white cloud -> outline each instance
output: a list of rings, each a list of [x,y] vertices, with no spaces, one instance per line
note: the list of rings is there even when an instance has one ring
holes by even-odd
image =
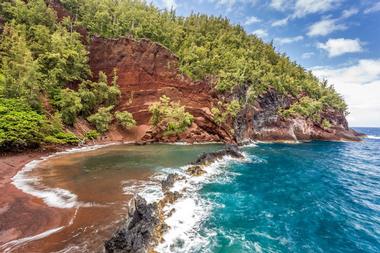
[[[301,17],[305,16],[309,14],[318,13],[322,13],[330,10],[336,7],[340,2],[340,0],[296,0],[294,9],[295,9],[293,16],[296,17]]]
[[[233,9],[236,5],[245,4],[255,5],[257,1],[258,0],[209,0],[209,1],[214,3],[220,6],[224,6],[227,7],[227,11],[229,11]]]
[[[351,8],[347,10],[343,10],[341,18],[343,19],[348,18],[359,13],[359,10],[355,8]]]
[[[251,33],[259,37],[263,38],[268,36],[268,32],[266,30],[262,29],[258,29],[254,31]]]
[[[375,4],[364,11],[365,14],[372,13],[380,11],[380,2],[379,2],[375,3]]]
[[[361,52],[363,51],[362,45],[363,43],[358,39],[349,39],[339,38],[337,39],[330,39],[325,43],[319,43],[317,44],[318,48],[320,48],[328,52],[329,56],[330,57],[334,57],[348,53],[352,53]]]
[[[289,17],[286,18],[274,21],[272,24],[273,27],[280,26],[284,26],[288,24],[289,18]]]
[[[301,59],[309,59],[313,56],[316,55],[312,52],[305,52],[307,53],[303,53],[301,57],[303,58]]]
[[[287,37],[279,38],[275,38],[274,41],[281,45],[284,44],[288,44],[300,41],[304,39],[304,37],[302,36],[297,36],[293,37]]]
[[[303,17],[310,14],[318,13],[322,13],[331,10],[335,8],[339,5],[342,0],[271,0],[270,5],[272,8],[282,12],[289,11],[289,9],[293,11],[292,18],[298,18]]]
[[[248,17],[244,23],[244,25],[250,25],[252,24],[261,22],[261,19],[258,18],[254,16],[250,16],[252,17]]]
[[[312,69],[314,74],[321,78],[326,78],[331,83],[332,83],[338,92],[343,95],[349,107],[350,115],[348,116],[348,120],[351,126],[380,126],[380,101],[379,97],[380,91],[380,59],[363,59],[352,65],[338,68],[320,67]]]
[[[344,30],[348,28],[346,26],[342,24],[338,24],[336,19],[325,19],[315,23],[308,28],[308,32],[307,35],[312,37],[315,36],[324,36],[329,34],[335,31]]]
[[[283,10],[285,7],[287,2],[290,2],[286,0],[271,0],[270,6],[275,9],[278,10]]]

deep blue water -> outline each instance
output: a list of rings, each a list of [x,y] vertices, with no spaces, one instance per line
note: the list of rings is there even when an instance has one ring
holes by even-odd
[[[358,253],[362,252],[373,253],[380,253],[380,129],[357,129],[372,136],[360,143],[322,142],[313,142],[301,144],[259,144],[255,147],[244,149],[252,161],[245,163],[232,163],[225,168],[227,172],[218,175],[201,189],[201,197],[211,203],[213,207],[209,216],[201,225],[199,234],[208,241],[194,252],[232,253],[239,252],[304,252]]]

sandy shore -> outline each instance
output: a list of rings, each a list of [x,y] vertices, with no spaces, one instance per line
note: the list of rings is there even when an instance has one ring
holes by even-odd
[[[60,150],[53,150],[51,151],[38,151],[19,154],[14,154],[0,157],[0,239],[0,249],[7,243],[18,239],[33,236],[54,228],[61,226],[66,223],[72,214],[72,210],[67,210],[48,207],[42,200],[27,194],[16,188],[12,183],[12,177],[29,162]]]

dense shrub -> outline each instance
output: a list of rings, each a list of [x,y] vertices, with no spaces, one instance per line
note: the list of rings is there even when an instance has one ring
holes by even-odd
[[[115,117],[117,121],[124,129],[128,129],[136,125],[136,121],[134,119],[132,114],[127,111],[122,111],[124,112],[117,112],[115,113]]]
[[[47,130],[47,123],[45,117],[32,110],[28,104],[20,100],[12,99],[6,99],[0,98],[0,150],[13,150],[17,151],[26,148],[31,148],[38,147],[41,143]]]
[[[75,91],[69,89],[65,89],[60,91],[60,93],[58,98],[56,98],[57,102],[56,104],[60,110],[60,111],[62,115],[62,119],[65,124],[72,125],[76,122],[77,116],[81,111],[83,107],[82,102],[81,104],[81,99]]]
[[[240,110],[241,106],[238,100],[234,99],[230,103],[224,104],[221,102],[218,103],[218,107],[215,107],[211,108],[211,112],[213,116],[214,121],[219,125],[225,123],[228,118],[235,119]]]
[[[185,111],[185,107],[180,105],[180,104],[175,102],[171,102],[169,97],[165,96],[162,96],[159,102],[153,103],[149,108],[150,113],[152,114],[151,121],[154,126],[158,126],[163,127],[165,134],[169,135],[173,134],[177,134],[182,132],[186,130],[191,125],[193,121],[193,117],[190,113]]]
[[[287,117],[295,117],[300,116],[304,117],[309,118],[315,122],[319,122],[320,120],[320,114],[322,110],[323,106],[321,102],[317,100],[313,99],[309,97],[302,97],[299,101],[295,103],[288,109],[281,112],[282,116]]]
[[[101,135],[95,130],[91,130],[87,132],[86,131],[85,138],[88,140],[95,140]]]
[[[53,135],[46,136],[44,139],[44,142],[48,143],[57,144],[69,144],[73,145],[74,144],[78,144],[80,141],[80,139],[74,134],[70,132],[60,132]]]
[[[102,107],[94,114],[88,117],[87,119],[94,127],[95,125],[96,130],[101,133],[105,133],[108,130],[110,122],[113,120],[113,116],[111,112],[111,111],[113,108],[113,106],[108,106],[110,107]]]

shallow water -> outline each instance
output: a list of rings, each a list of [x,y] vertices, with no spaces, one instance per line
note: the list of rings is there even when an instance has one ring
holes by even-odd
[[[202,222],[195,222],[193,229],[187,231],[187,235],[174,237],[162,252],[211,252],[215,253],[268,252],[306,252],[357,253],[361,252],[374,253],[380,252],[380,139],[380,129],[360,129],[372,135],[362,143],[317,142],[298,144],[259,144],[255,147],[245,148],[245,152],[249,159],[249,162],[232,162],[219,166],[219,172],[203,183],[195,197],[187,196],[203,206],[203,210],[208,210],[207,216],[202,218]]]
[[[128,202],[135,192],[151,198],[159,197],[160,190],[158,181],[149,179],[154,175],[170,172],[173,168],[177,168],[193,161],[203,152],[210,152],[222,147],[218,145],[157,145],[144,146],[126,145],[115,145],[88,152],[74,153],[51,158],[39,164],[30,172],[24,174],[25,178],[16,179],[18,186],[38,197],[43,197],[45,203],[51,206],[72,210],[72,215],[63,221],[62,227],[54,228],[46,233],[34,238],[28,238],[25,244],[22,240],[12,248],[16,252],[101,252],[103,248],[103,242],[110,237],[112,233],[126,215]],[[30,239],[38,239],[29,243]],[[146,181],[150,182],[147,187]]]

